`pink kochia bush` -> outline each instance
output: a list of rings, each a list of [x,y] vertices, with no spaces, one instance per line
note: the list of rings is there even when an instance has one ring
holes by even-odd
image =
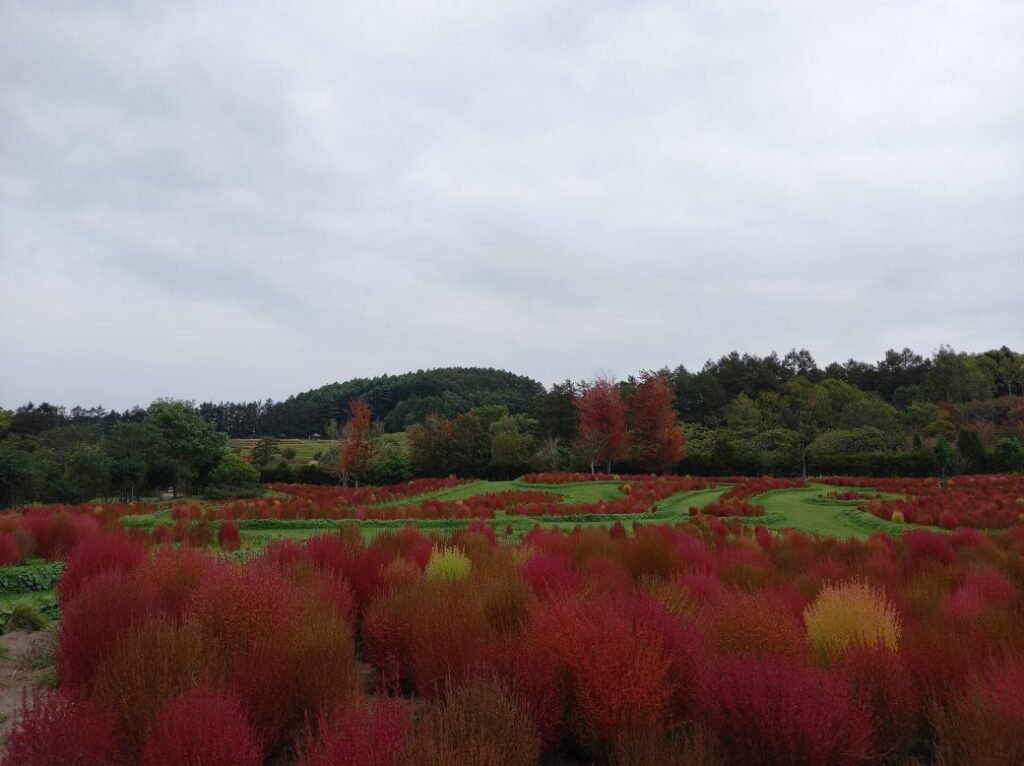
[[[22,560],[23,553],[14,535],[9,532],[0,532],[0,566],[9,566],[18,564]]]
[[[66,568],[58,586],[58,599],[65,604],[81,587],[88,579],[104,572],[130,572],[146,557],[146,544],[143,539],[130,537],[122,533],[105,533],[92,536],[78,545],[68,557]]]
[[[316,716],[325,704],[348,704],[355,696],[357,680],[351,620],[353,605],[347,585],[332,579],[329,587],[322,586],[323,573],[293,579],[262,559],[241,565],[219,562],[214,557],[187,548],[163,550],[127,571],[111,570],[87,579],[65,603],[56,655],[62,689],[96,703],[111,716],[122,752],[131,762],[145,755],[151,739],[173,737],[156,723],[191,705],[203,705],[225,716],[221,727],[239,741],[252,742],[256,753],[278,751],[290,745],[310,716]],[[211,733],[200,726],[191,738],[198,742]],[[188,750],[182,752],[180,763],[194,762]],[[239,726],[237,708],[248,729]]]
[[[248,722],[244,709],[235,697],[226,692],[200,687],[169,699],[160,707],[149,727],[142,759],[143,766],[193,766],[198,763],[207,766],[258,766],[263,762],[262,749]]]
[[[112,719],[102,708],[93,702],[79,700],[61,691],[38,692],[31,698],[23,698],[20,717],[7,740],[2,766],[56,766],[63,764],[78,766],[118,766],[121,762]]]
[[[714,671],[714,682],[708,685],[704,699],[703,717],[730,758],[730,762],[750,766],[850,766],[870,761],[874,743],[871,721],[864,710],[824,672],[815,668],[796,666],[779,657],[770,659],[740,658],[722,659]]]
[[[396,698],[378,697],[369,704],[356,707],[341,707],[322,713],[316,727],[308,726],[298,766],[402,766],[406,761],[407,744],[411,726],[411,716],[406,706]]]
[[[501,544],[492,524],[479,519],[450,534],[383,528],[368,544],[353,524],[305,541],[278,541],[241,562],[184,544],[149,545],[103,527],[77,540],[59,589],[62,613],[56,655],[60,691],[32,700],[15,724],[5,766],[51,764],[297,763],[301,766],[538,762],[563,753],[593,763],[833,766],[909,764],[936,753],[941,764],[1019,763],[1024,645],[1024,527],[1001,532],[905,530],[902,539],[877,532],[866,541],[825,539],[790,530],[772,534],[751,524],[700,514],[687,524],[591,524],[568,532],[536,526],[518,543]],[[425,573],[436,550],[449,550],[471,564],[456,579]],[[331,502],[353,496],[300,490],[302,503]],[[856,610],[848,605],[853,590],[865,598]],[[55,523],[51,545],[70,529]],[[638,478],[629,498],[647,493]],[[0,528],[22,548],[21,533]]]
[[[221,548],[226,551],[235,551],[239,549],[241,543],[240,532],[237,524],[232,521],[224,521],[219,525],[217,536],[218,543]]]

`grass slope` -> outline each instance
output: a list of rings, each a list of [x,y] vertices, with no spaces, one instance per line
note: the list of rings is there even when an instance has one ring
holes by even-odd
[[[754,496],[750,502],[764,506],[767,515],[762,517],[743,519],[744,523],[762,524],[768,528],[777,530],[792,528],[819,535],[846,539],[850,538],[865,539],[873,532],[880,531],[897,536],[907,529],[908,525],[889,522],[868,513],[858,511],[859,500],[833,500],[826,497],[828,493],[859,489],[855,487],[838,487],[821,484],[811,484],[808,488],[779,490]]]

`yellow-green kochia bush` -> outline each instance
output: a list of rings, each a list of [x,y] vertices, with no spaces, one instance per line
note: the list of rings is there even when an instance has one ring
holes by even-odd
[[[465,578],[469,573],[472,567],[470,559],[461,551],[455,548],[446,547],[439,549],[435,548],[424,572],[428,578],[454,582]]]
[[[865,583],[852,582],[838,585],[825,585],[811,604],[803,612],[809,640],[822,662],[827,662],[853,642],[871,646],[882,645],[893,651],[897,648],[901,627],[893,605],[883,592]]]

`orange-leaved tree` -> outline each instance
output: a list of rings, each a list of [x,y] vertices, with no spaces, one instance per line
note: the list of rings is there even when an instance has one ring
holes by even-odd
[[[575,403],[579,413],[579,423],[576,441],[577,447],[590,464],[591,473],[595,472],[595,464],[603,463],[609,473],[613,462],[625,458],[627,453],[626,408],[618,386],[614,381],[603,376],[598,376],[585,388]]]
[[[363,399],[352,399],[349,404],[349,418],[340,437],[337,454],[337,471],[344,485],[348,486],[349,480],[353,478],[357,487],[359,478],[365,474],[373,457],[375,447],[372,423],[372,409]]]
[[[628,403],[628,423],[629,445],[632,456],[645,470],[667,474],[686,455],[686,441],[683,429],[677,422],[673,394],[667,374],[663,372],[642,371]]]

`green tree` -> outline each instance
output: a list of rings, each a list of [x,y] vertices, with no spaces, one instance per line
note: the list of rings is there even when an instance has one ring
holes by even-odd
[[[556,438],[562,442],[571,442],[576,436],[578,420],[578,411],[575,405],[579,387],[571,381],[567,380],[563,383],[553,385],[551,390],[532,399],[527,410],[530,417],[538,422],[537,433],[544,438]]]
[[[114,426],[104,439],[103,448],[110,461],[111,490],[122,499],[133,500],[148,490],[160,484],[166,474],[169,461],[165,454],[160,431],[151,424],[125,421]]]
[[[469,412],[458,416],[453,423],[453,459],[452,472],[462,477],[474,477],[483,475],[489,465],[491,445],[491,438],[489,430],[479,415],[480,408],[475,408]],[[507,417],[507,408],[504,413]]]
[[[0,510],[30,499],[32,494],[32,459],[31,454],[19,448],[15,440],[9,439],[0,440]]]
[[[726,406],[724,413],[725,421],[729,428],[744,432],[755,432],[761,430],[764,426],[764,418],[763,413],[757,403],[744,393],[741,393]]]
[[[799,375],[784,383],[783,389],[784,415],[787,427],[795,433],[795,440],[800,456],[801,476],[807,478],[807,460],[808,448],[817,436],[826,406],[820,392],[811,382]]]
[[[220,492],[238,490],[252,489],[260,485],[260,473],[256,467],[244,461],[242,457],[233,451],[226,451],[220,461],[209,474],[208,484]]]
[[[454,473],[456,446],[453,422],[442,415],[428,415],[422,423],[409,428],[408,433],[410,456],[415,474],[422,476],[445,476]]]
[[[210,471],[219,463],[227,444],[226,436],[216,431],[214,427],[200,416],[189,402],[162,399],[153,403],[150,407],[144,422],[155,428],[160,432],[175,494],[201,489],[205,484]]]
[[[1024,470],[1024,447],[1018,439],[1010,437],[1006,437],[1000,439],[997,443],[995,449],[994,457],[999,470],[1007,472],[1019,472]]]
[[[964,471],[971,474],[984,473],[988,467],[988,456],[977,430],[961,428],[957,437],[956,448],[963,462]]]
[[[385,438],[374,456],[366,475],[366,483],[380,485],[399,484],[407,481],[413,476],[413,466],[409,455],[396,443]]]
[[[67,481],[80,488],[82,495],[86,500],[110,495],[110,482],[112,462],[108,455],[98,446],[84,446],[74,450],[69,458],[66,471]]]
[[[947,474],[954,465],[955,455],[954,447],[944,438],[940,438],[932,449],[940,469],[940,475],[944,483]]]
[[[507,478],[514,477],[528,467],[535,445],[532,435],[526,433],[524,423],[527,419],[517,416],[508,416],[491,425],[491,465]]]
[[[935,355],[925,381],[925,390],[933,401],[963,402],[975,399],[986,399],[991,397],[998,372],[998,364],[989,357],[956,352],[948,346],[942,346]]]
[[[261,470],[269,469],[282,455],[278,440],[268,437],[264,437],[257,442],[254,446],[251,455],[252,463]]]

